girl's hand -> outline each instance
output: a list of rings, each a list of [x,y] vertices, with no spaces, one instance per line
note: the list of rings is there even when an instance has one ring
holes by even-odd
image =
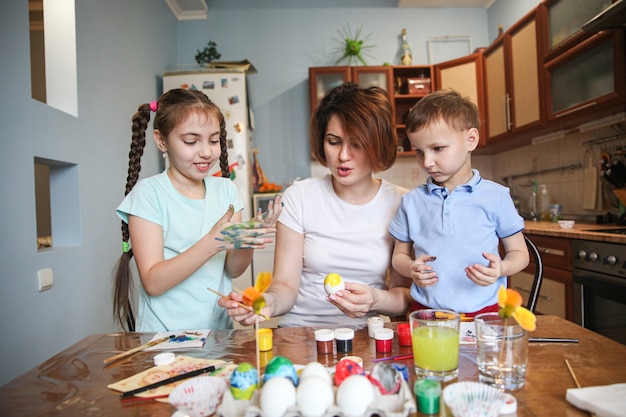
[[[259,207],[255,217],[256,221],[261,223],[267,227],[275,227],[277,221],[280,216],[282,209],[283,204],[281,201],[281,195],[276,195],[274,199],[268,203],[268,208],[267,212],[263,213]]]
[[[257,221],[252,221],[237,223],[230,223],[229,221],[235,211],[231,205],[223,217],[215,224],[210,233],[215,235],[215,239],[224,243],[220,247],[221,250],[237,249],[263,249],[267,243],[272,243],[273,239],[269,237],[262,237],[265,235],[275,233],[276,229],[265,225],[261,222]]]
[[[475,283],[481,286],[488,286],[497,281],[502,274],[502,261],[498,255],[484,252],[483,257],[489,261],[488,266],[477,264],[471,265],[465,268],[466,276]]]
[[[345,286],[345,290],[338,290],[335,294],[327,296],[327,300],[333,304],[349,317],[355,318],[362,317],[370,311],[374,303],[374,293],[371,287],[363,284],[351,282],[346,282]]]
[[[432,270],[432,266],[426,264],[426,262],[433,262],[436,258],[435,256],[425,255],[420,255],[410,266],[410,277],[413,281],[418,287],[427,287],[435,285],[438,281],[438,277],[436,272]]]

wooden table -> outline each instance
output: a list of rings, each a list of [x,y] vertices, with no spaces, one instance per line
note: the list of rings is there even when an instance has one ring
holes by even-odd
[[[119,393],[108,389],[107,385],[152,367],[153,352],[141,352],[127,360],[103,367],[103,359],[148,341],[153,334],[126,333],[122,334],[98,334],[89,336],[2,387],[0,399],[0,414],[4,416],[133,416],[170,417],[175,410],[170,404],[155,402],[127,405],[120,404]],[[531,344],[529,348],[529,363],[525,388],[513,393],[518,399],[518,416],[589,416],[565,401],[566,389],[576,387],[563,360],[568,359],[582,386],[601,385],[626,382],[626,346],[616,342],[555,316],[538,316],[538,329],[531,336],[578,338],[579,344]],[[212,331],[202,349],[185,351],[180,354],[211,359],[230,359],[237,363],[245,361],[256,364],[254,333],[252,329]],[[342,355],[318,355],[313,335],[314,328],[274,328],[273,351],[266,354],[263,360],[268,360],[270,356],[284,355],[296,364],[306,364],[316,360],[327,366],[334,366]],[[363,358],[365,370],[371,369],[373,358],[384,356],[375,352],[375,344],[364,329],[356,332],[352,354]],[[462,344],[458,380],[477,380],[475,346]],[[396,338],[390,355],[412,352],[410,347],[399,347]],[[412,367],[412,359],[400,362]],[[412,388],[414,376],[411,371],[410,383]],[[444,409],[440,415],[452,415]],[[395,327],[396,323],[389,323],[387,327]]]

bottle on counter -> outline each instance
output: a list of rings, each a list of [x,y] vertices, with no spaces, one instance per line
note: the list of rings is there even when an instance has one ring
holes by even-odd
[[[551,202],[547,187],[545,184],[540,184],[539,207],[539,215],[541,221],[550,221],[550,206]]]
[[[537,200],[537,188],[538,184],[536,180],[535,182],[534,180],[528,204],[529,208],[529,219],[535,221],[539,220],[538,219]]]

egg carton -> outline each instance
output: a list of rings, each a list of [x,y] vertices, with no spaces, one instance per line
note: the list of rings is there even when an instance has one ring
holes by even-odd
[[[375,399],[367,408],[365,414],[358,417],[372,417],[376,416],[385,417],[404,417],[416,413],[416,405],[411,390],[406,381],[403,381],[398,394],[383,395],[375,386],[374,393]],[[234,399],[229,390],[227,390],[224,395],[221,403],[217,410],[217,417],[268,417],[259,406],[260,390],[256,390],[251,399],[247,401]],[[347,417],[343,410],[336,404],[332,404],[321,417]],[[288,408],[282,417],[305,417],[296,404]],[[335,394],[336,400],[336,388],[334,388]]]

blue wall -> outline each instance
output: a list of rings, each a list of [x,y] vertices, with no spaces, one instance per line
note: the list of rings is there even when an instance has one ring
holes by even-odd
[[[473,48],[489,45],[500,22],[506,27],[537,4],[537,0],[498,1],[487,11],[480,8],[430,9],[397,9],[395,0],[312,1],[299,0],[208,0],[209,18],[201,21],[177,21],[162,0],[106,1],[76,0],[77,63],[78,67],[78,119],[31,99],[28,18],[28,0],[0,1],[0,86],[1,96],[0,183],[2,219],[0,223],[0,325],[4,336],[0,340],[0,385],[8,381],[89,334],[116,331],[111,314],[111,270],[120,253],[120,232],[114,209],[123,196],[130,139],[130,117],[140,103],[153,100],[162,92],[160,75],[167,70],[194,67],[194,53],[210,40],[216,41],[223,60],[249,59],[259,71],[249,76],[250,101],[255,113],[255,144],[261,151],[261,163],[271,181],[280,182],[309,175],[309,154],[307,142],[308,106],[308,67],[334,64],[339,30],[350,25],[353,32],[363,24],[363,37],[371,33],[371,64],[396,63],[401,28],[407,28],[415,64],[427,64],[427,41],[430,36],[470,35]],[[36,246],[34,175],[34,156],[78,164],[81,242],[76,247],[58,247],[38,253]],[[36,289],[37,269],[52,268],[56,282],[50,290],[40,293]],[[150,143],[144,157],[142,175],[151,175],[159,171],[159,155]]]

